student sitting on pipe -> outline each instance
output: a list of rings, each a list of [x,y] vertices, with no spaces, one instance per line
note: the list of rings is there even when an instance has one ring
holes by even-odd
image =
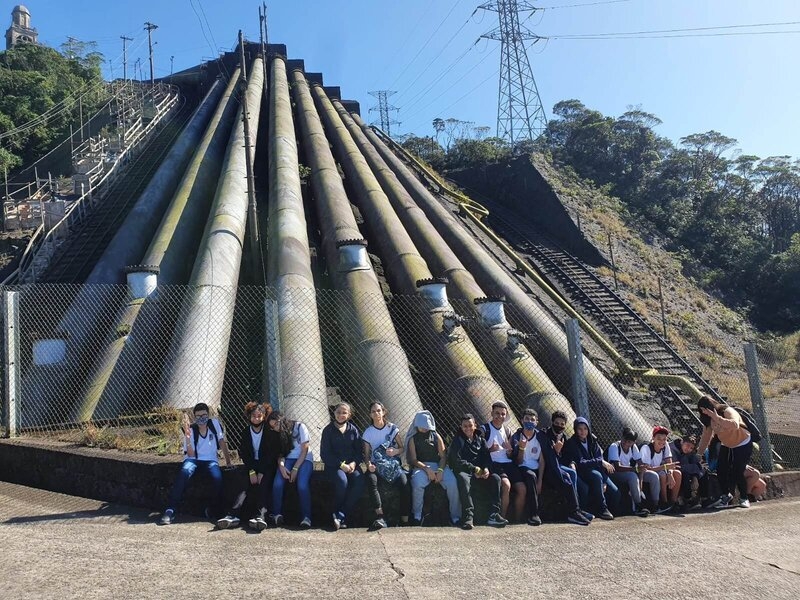
[[[356,504],[362,495],[364,483],[364,477],[359,465],[363,456],[363,444],[359,429],[349,420],[352,416],[352,409],[349,403],[341,402],[334,407],[332,420],[322,431],[320,454],[325,466],[325,477],[333,484],[335,495],[332,519],[333,529],[336,530],[347,527],[349,519]]]

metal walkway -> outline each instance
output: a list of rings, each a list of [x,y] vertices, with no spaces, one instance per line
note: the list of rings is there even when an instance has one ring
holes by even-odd
[[[58,250],[45,272],[38,280],[42,283],[81,283],[85,280],[159,166],[161,162],[191,116],[194,107],[187,103],[179,111],[152,140],[138,154],[132,163],[126,169],[123,176],[114,183],[102,202],[97,205],[80,229],[72,235]]]
[[[485,198],[479,199],[490,211],[489,221],[494,230],[504,237],[565,299],[612,343],[620,354],[633,366],[655,368],[661,372],[685,377],[706,393],[722,401],[719,391],[705,380],[700,373],[681,356],[676,349],[622,298],[582,262],[561,248],[530,224],[521,224],[508,210]],[[685,434],[692,433],[699,435],[702,430],[691,399],[680,390],[672,387],[652,388],[673,428]]]

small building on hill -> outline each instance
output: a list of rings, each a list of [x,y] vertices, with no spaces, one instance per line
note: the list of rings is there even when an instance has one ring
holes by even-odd
[[[6,32],[6,50],[10,49],[18,45],[30,43],[31,44],[38,44],[38,33],[36,29],[31,27],[31,15],[28,9],[23,5],[16,5],[12,11],[12,23]]]

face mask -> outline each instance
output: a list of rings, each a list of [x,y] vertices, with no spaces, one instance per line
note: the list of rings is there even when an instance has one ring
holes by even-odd
[[[552,428],[554,432],[558,434],[562,433],[565,429],[565,427],[564,426],[552,425]]]
[[[198,416],[200,417],[196,417],[195,422],[199,425],[204,425],[208,423],[209,417],[207,416]]]
[[[535,423],[531,422],[524,422],[523,425],[524,430],[529,431],[531,431],[535,429]]]

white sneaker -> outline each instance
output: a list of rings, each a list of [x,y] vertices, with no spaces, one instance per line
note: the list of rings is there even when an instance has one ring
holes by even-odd
[[[738,507],[743,508],[750,508],[750,503],[749,499],[745,497],[746,498],[741,498],[738,503]]]

